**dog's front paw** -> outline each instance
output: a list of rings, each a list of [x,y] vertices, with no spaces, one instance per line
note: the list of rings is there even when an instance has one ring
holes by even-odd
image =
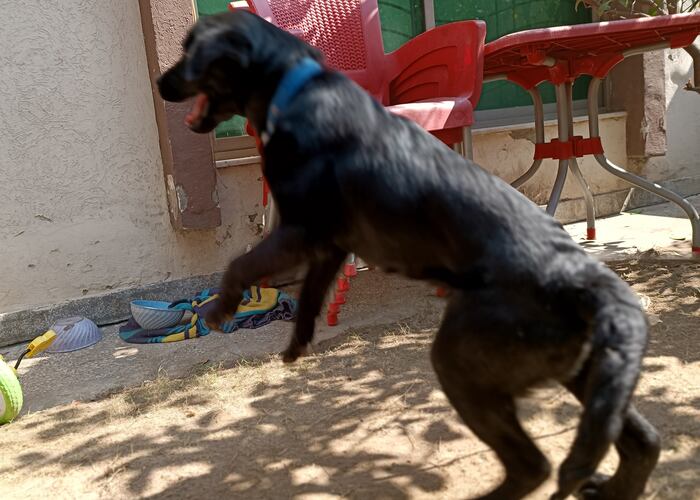
[[[232,318],[231,314],[223,309],[219,304],[211,310],[212,311],[207,312],[205,319],[207,324],[210,328],[220,330],[222,324]]]
[[[293,363],[300,357],[304,356],[307,352],[307,346],[302,346],[292,342],[289,346],[281,355],[283,362],[288,364]]]
[[[220,330],[223,323],[232,320],[242,298],[242,294],[234,293],[222,293],[219,298],[215,306],[211,310],[206,313],[206,322],[209,327]]]

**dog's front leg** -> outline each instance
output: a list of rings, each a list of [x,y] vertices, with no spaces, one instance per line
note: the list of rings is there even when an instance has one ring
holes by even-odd
[[[294,362],[300,356],[304,354],[307,346],[313,338],[316,318],[321,310],[325,295],[347,255],[345,251],[335,247],[312,263],[306,275],[300,295],[298,315],[294,334],[291,339],[288,347],[282,354],[283,362],[288,363]]]
[[[309,251],[303,228],[280,226],[251,251],[233,260],[229,265],[222,280],[220,296],[216,307],[208,313],[206,319],[208,324],[213,327],[218,327],[225,321],[233,316],[242,299],[243,291],[262,278],[288,270],[302,263],[308,256]]]

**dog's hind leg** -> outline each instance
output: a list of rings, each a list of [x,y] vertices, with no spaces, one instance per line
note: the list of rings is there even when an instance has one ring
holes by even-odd
[[[479,439],[492,448],[505,468],[505,479],[496,489],[481,498],[485,500],[502,500],[521,499],[541,485],[549,477],[550,469],[548,461],[521,426],[516,414],[516,408],[513,395],[503,392],[497,380],[489,383],[493,378],[490,353],[485,353],[464,342],[465,337],[489,334],[484,332],[470,334],[468,318],[462,315],[463,305],[456,296],[452,299],[432,348],[431,359],[439,381],[448,399],[465,423]]]
[[[622,432],[615,444],[620,460],[618,468],[611,478],[596,475],[582,486],[577,495],[582,499],[634,500],[640,497],[644,492],[648,479],[657,463],[660,452],[660,440],[657,430],[633,407],[629,407]]]
[[[660,452],[660,439],[657,431],[636,409],[633,405],[629,406],[625,418],[622,431],[615,445],[620,460],[617,470],[611,478],[603,476],[595,476],[583,485],[578,492],[578,496],[585,499],[611,499],[630,500],[639,498],[643,494],[648,478],[656,465]],[[580,376],[565,386],[582,402],[585,395],[585,376]]]
[[[322,258],[312,263],[306,275],[299,298],[299,305],[295,329],[294,333],[287,348],[282,355],[283,361],[289,363],[294,361],[304,353],[306,347],[311,341],[313,337],[316,318],[320,312],[326,292],[333,281],[346,256],[346,252],[337,248],[333,248]]]
[[[598,338],[599,345],[594,348],[584,369],[568,386],[582,402],[583,410],[575,439],[569,454],[560,467],[558,490],[551,498],[555,500],[562,500],[579,491],[593,476],[599,463],[604,457],[612,444],[618,442],[628,450],[632,441],[637,441],[639,431],[649,430],[650,426],[637,414],[629,409],[629,403],[637,380],[646,338],[646,322],[641,311],[629,307],[610,305],[603,308],[594,319],[594,341]],[[622,478],[626,481],[646,483],[646,477],[634,479],[629,475],[642,472],[642,476],[648,476],[656,461],[656,440],[652,439],[642,447],[651,459],[643,459],[644,465],[627,462],[626,468],[632,467],[631,471],[621,470]],[[638,497],[637,489],[645,486],[636,484],[631,490],[624,492],[622,497],[601,496],[600,498],[630,499]],[[627,426],[627,433],[623,436],[623,428]],[[617,484],[612,482],[611,488]]]

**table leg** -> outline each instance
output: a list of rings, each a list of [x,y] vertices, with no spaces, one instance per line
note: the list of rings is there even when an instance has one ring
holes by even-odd
[[[541,144],[545,143],[543,102],[539,90],[535,87],[528,90],[533,101],[534,109],[535,137],[535,144]],[[515,188],[517,188],[532,178],[539,169],[542,163],[542,159],[535,159],[529,169],[522,175],[510,184]]]
[[[593,195],[580,169],[576,157],[569,158],[569,168],[580,186],[584,199],[586,207],[587,229],[587,240],[594,240],[596,236],[595,222],[596,218],[595,208]],[[569,117],[569,137],[574,137],[573,112],[573,84],[569,82],[566,86]]]
[[[565,84],[560,84],[555,86],[556,90],[557,113],[559,141],[564,142],[569,142],[569,118],[570,112],[568,102],[567,89]],[[559,160],[559,165],[555,182],[549,200],[546,211],[549,215],[554,216],[559,201],[565,184],[569,163],[568,159]]]
[[[473,147],[472,132],[471,127],[463,127],[462,131],[463,139],[462,145],[463,153],[464,157],[469,160],[473,160]]]
[[[596,230],[595,226],[596,218],[594,199],[589,187],[580,169],[576,158],[571,158],[569,161],[569,168],[581,187],[583,193],[586,206],[587,230],[587,239],[592,240],[596,239]]]
[[[271,231],[277,226],[278,222],[278,215],[274,200],[270,193],[268,200],[268,205],[264,211],[263,232],[264,237],[270,234]]]
[[[597,161],[605,170],[635,186],[655,194],[669,201],[674,203],[684,210],[690,220],[692,228],[692,250],[696,253],[700,253],[700,217],[698,212],[692,204],[682,197],[675,193],[657,184],[646,180],[625,170],[609,161],[604,154],[597,154],[595,157]],[[599,129],[598,96],[602,79],[594,78],[591,82],[589,89],[588,101],[589,111],[589,129],[591,138],[599,137]]]
[[[344,268],[344,272],[345,276],[349,277],[353,277],[357,275],[357,261],[355,253],[351,253],[348,258]]]
[[[263,207],[263,228],[262,237],[265,238],[276,228],[278,224],[279,216],[271,192],[269,192],[267,198],[267,205]],[[260,280],[260,286],[265,287],[269,286],[269,277],[265,277]]]
[[[559,160],[559,162],[556,179],[546,208],[546,211],[549,215],[554,216],[563,190],[567,175],[569,160]]]

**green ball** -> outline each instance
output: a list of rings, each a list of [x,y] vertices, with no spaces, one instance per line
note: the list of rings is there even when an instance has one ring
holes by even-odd
[[[23,396],[21,386],[14,371],[0,356],[0,425],[10,422],[19,414],[23,404]]]

